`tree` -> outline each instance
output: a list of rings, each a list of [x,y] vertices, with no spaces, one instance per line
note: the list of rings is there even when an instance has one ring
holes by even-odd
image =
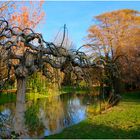
[[[17,26],[21,28],[21,29],[28,28],[32,28],[32,29],[36,28],[36,27],[43,19],[45,15],[45,14],[42,7],[43,7],[44,1],[31,1],[29,2],[16,2],[17,7],[15,11],[11,14],[9,22],[14,26]]]
[[[96,24],[90,27],[88,36],[89,42],[87,46],[92,48],[94,52],[93,53],[96,58],[102,58],[105,62],[105,67],[104,76],[106,76],[102,79],[107,82],[108,80],[108,84],[112,86],[113,91],[111,92],[115,91],[116,94],[120,93],[119,87],[120,85],[120,74],[124,73],[126,66],[128,71],[131,61],[132,61],[132,57],[134,57],[134,51],[131,52],[130,50],[133,50],[138,47],[138,41],[140,29],[139,28],[140,19],[138,11],[127,9],[121,9],[123,10],[112,11],[114,12],[105,13],[95,17],[96,21]],[[126,76],[129,77],[129,75]],[[124,79],[126,78],[125,76]]]
[[[11,14],[12,14],[16,7],[15,2],[9,1],[1,1],[0,4],[0,13],[1,17],[5,17],[5,18],[9,19]]]
[[[18,26],[23,29],[26,28],[36,28],[43,19],[45,15],[43,10],[42,7],[44,2],[43,1],[33,2],[13,2],[7,1],[9,2],[0,2],[1,6],[0,7],[0,13],[2,17],[6,17],[10,23],[11,24],[17,26]],[[7,60],[2,57],[0,60],[0,79],[1,83],[0,88],[2,88],[4,83],[7,81],[8,70],[6,68],[8,64]],[[5,51],[5,50],[2,49],[4,48],[0,48],[0,56],[5,56],[7,55]],[[18,52],[20,53],[25,48],[21,44]],[[13,77],[14,75],[11,70],[10,77],[14,80],[15,78]]]
[[[1,46],[0,49],[0,89],[2,88],[4,84],[7,80],[8,70],[6,69],[7,65],[7,60],[6,62],[5,56],[7,55],[4,49],[3,50]],[[12,14],[16,7],[15,8],[15,3],[10,1],[1,1],[0,4],[0,13],[1,17],[4,17],[8,19],[8,20],[10,19],[10,15]],[[1,28],[0,30],[1,32]],[[11,75],[12,77],[12,74]]]
[[[35,33],[32,29],[28,28],[22,29],[19,27],[10,27],[8,23],[5,19],[1,19],[0,22],[0,30],[1,28],[0,37],[0,45],[7,53],[6,59],[8,60],[8,68],[9,70],[14,69],[14,73],[16,77],[17,83],[17,95],[16,106],[15,131],[20,134],[22,130],[22,122],[24,121],[19,119],[23,117],[24,113],[23,112],[24,110],[22,105],[25,103],[26,84],[27,78],[28,76],[33,74],[33,73],[38,71],[42,71],[43,75],[49,76],[48,75],[50,74],[47,69],[46,64],[48,64],[57,69],[61,69],[61,71],[64,71],[70,64],[73,68],[74,67],[78,66],[82,68],[90,67],[94,67],[97,65],[94,63],[89,62],[87,58],[84,53],[79,53],[78,51],[74,52],[70,52],[62,46],[64,45],[62,43],[61,46],[56,46],[52,43],[49,43],[44,40],[41,34],[37,33]],[[21,51],[19,51],[21,46],[24,46],[24,49]],[[55,56],[55,59],[51,59],[54,58]]]

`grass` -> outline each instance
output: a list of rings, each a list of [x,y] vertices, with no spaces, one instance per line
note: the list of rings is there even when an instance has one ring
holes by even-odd
[[[62,89],[61,89],[60,93],[59,91],[54,91],[54,90],[49,93],[45,93],[44,95],[44,93],[32,92],[26,93],[26,100],[35,100],[39,98],[44,98],[52,96],[56,96],[61,94],[68,93],[67,91],[72,92],[77,90],[78,91],[79,91],[81,90],[81,91],[83,90],[79,88],[80,89],[78,90],[78,88],[75,89],[74,89],[71,87],[66,87]],[[7,103],[16,102],[16,93],[0,93],[0,105]],[[85,91],[84,89],[83,93]]]
[[[16,94],[14,93],[0,93],[0,105],[7,103],[16,102]],[[26,100],[35,100],[39,98],[44,98],[49,96],[47,95],[45,95],[37,93],[30,93],[28,94],[27,92],[26,96]]]
[[[68,128],[64,129],[64,131],[59,134],[54,135],[46,137],[47,138],[51,139],[52,138],[59,139],[57,138],[66,139],[80,139],[85,138],[96,139],[100,138],[100,139],[104,138],[111,139],[123,139],[121,138],[131,139],[140,138],[140,92],[134,92],[136,93],[130,92],[132,93],[126,93],[122,95],[123,97],[121,102],[116,106],[112,108],[100,115],[100,114],[95,116],[92,114],[89,115],[89,118],[83,121],[78,124],[72,126]]]
[[[34,92],[26,93],[26,100],[35,100],[39,98],[44,98],[52,96],[55,96],[60,94],[69,93],[74,93],[76,92],[81,94],[83,93],[84,95],[87,91],[88,93],[88,88],[84,87],[75,87],[75,88],[71,86],[65,86],[64,88],[63,86],[60,90],[60,91],[61,92],[52,90],[50,95],[49,93],[45,94],[43,92],[43,94],[36,92]],[[15,102],[16,100],[16,94],[14,93],[0,93],[0,105],[6,103]],[[53,95],[52,93],[53,91]]]

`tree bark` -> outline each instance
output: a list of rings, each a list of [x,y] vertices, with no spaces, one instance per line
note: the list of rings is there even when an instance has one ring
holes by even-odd
[[[25,101],[26,85],[26,78],[17,78],[17,90],[16,105],[16,110],[15,114],[14,127],[15,132],[20,135],[20,136],[24,134],[25,127],[23,126],[25,126],[24,123],[24,119],[25,105]]]
[[[113,77],[112,80],[113,87],[114,89],[115,95],[119,95],[121,92],[120,82],[121,82],[119,78]]]

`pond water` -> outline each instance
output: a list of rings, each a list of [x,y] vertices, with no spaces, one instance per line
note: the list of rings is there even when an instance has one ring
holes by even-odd
[[[44,98],[40,98],[35,100],[29,101],[26,102],[25,107],[24,119],[24,124],[23,131],[27,133],[26,134],[23,138],[41,138],[45,136],[52,135],[60,132],[65,128],[78,123],[83,120],[91,113],[95,112],[99,105],[97,97],[85,94],[72,94],[68,93],[66,94],[62,94],[62,95]],[[12,131],[15,122],[16,103],[8,103],[6,104],[0,105],[0,113],[5,117],[2,121],[4,122],[6,129],[7,136],[9,131]],[[91,110],[92,107],[92,111]]]

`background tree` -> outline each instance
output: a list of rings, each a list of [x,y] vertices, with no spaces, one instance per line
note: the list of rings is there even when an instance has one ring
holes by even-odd
[[[68,30],[65,24],[63,29],[63,27],[61,27],[59,31],[54,38],[54,39],[53,43],[57,46],[61,46],[62,42],[63,43],[63,47],[68,50],[72,52],[72,51],[76,51],[76,47],[70,38],[70,36],[68,34]],[[60,71],[59,69],[55,70],[54,71],[55,79],[56,83],[59,83],[59,86],[64,85],[62,86],[69,85],[73,85],[75,81],[76,76],[74,70],[71,69],[71,66],[69,66],[69,69],[68,67],[66,71],[65,69],[65,73]]]
[[[97,57],[96,58],[100,57],[100,58],[104,59],[105,63],[105,70],[104,74],[105,78],[102,79],[106,81],[105,83],[112,86],[113,90],[115,90],[115,93],[120,93],[119,86],[120,88],[120,73],[124,75],[123,76],[124,81],[126,77],[130,77],[130,75],[126,75],[124,73],[128,72],[128,69],[130,69],[130,64],[132,60],[132,56],[136,58],[134,54],[136,53],[135,49],[137,50],[139,46],[138,47],[139,29],[139,25],[140,21],[139,12],[134,10],[126,9],[121,9],[123,10],[112,11],[114,12],[105,13],[95,17],[96,23],[96,24],[90,27],[88,31],[89,31],[88,37],[89,41],[87,46],[92,48],[93,52],[93,55]],[[135,67],[131,67],[131,71],[133,69],[134,71]],[[138,64],[137,65],[139,68]]]
[[[0,4],[0,13],[1,17],[6,17],[4,18],[10,19],[10,15],[13,13],[16,8],[15,2],[11,1],[1,1]]]
[[[42,7],[44,3],[43,1],[29,2],[12,2],[8,1],[10,2],[0,2],[1,6],[0,9],[1,17],[3,17],[7,18],[9,23],[15,26],[19,26],[21,29],[28,28],[33,28],[35,29],[43,19],[45,15],[45,14]],[[7,70],[8,63],[4,57],[1,57],[0,62],[0,73],[1,89],[3,86],[2,82],[3,83],[5,83],[7,79],[6,78],[8,74],[8,68]],[[5,51],[0,48],[0,56],[6,56]],[[24,47],[25,46],[21,45],[20,46],[18,49],[18,53],[22,53],[20,52],[23,51]],[[12,84],[14,81],[14,75],[11,70],[10,76],[12,79]],[[16,60],[11,60],[14,61]]]
[[[21,28],[22,29],[26,28],[30,28],[35,29],[43,19],[45,16],[45,14],[42,7],[43,7],[44,1],[29,1],[27,2],[18,2],[14,3],[16,4],[16,10],[14,10],[14,12],[10,15],[10,19],[9,21],[13,26],[17,26]]]
[[[3,50],[1,46],[0,49],[0,89],[2,88],[7,79],[8,70],[7,69],[7,63],[5,58],[7,54],[6,53],[4,49]],[[15,2],[7,1],[1,1],[0,4],[0,13],[1,17],[4,17],[8,19],[8,20],[10,19],[10,15],[13,14],[13,13],[16,8]],[[2,31],[0,28],[0,32]],[[2,39],[1,37],[0,39]],[[12,77],[12,74],[11,75]]]

